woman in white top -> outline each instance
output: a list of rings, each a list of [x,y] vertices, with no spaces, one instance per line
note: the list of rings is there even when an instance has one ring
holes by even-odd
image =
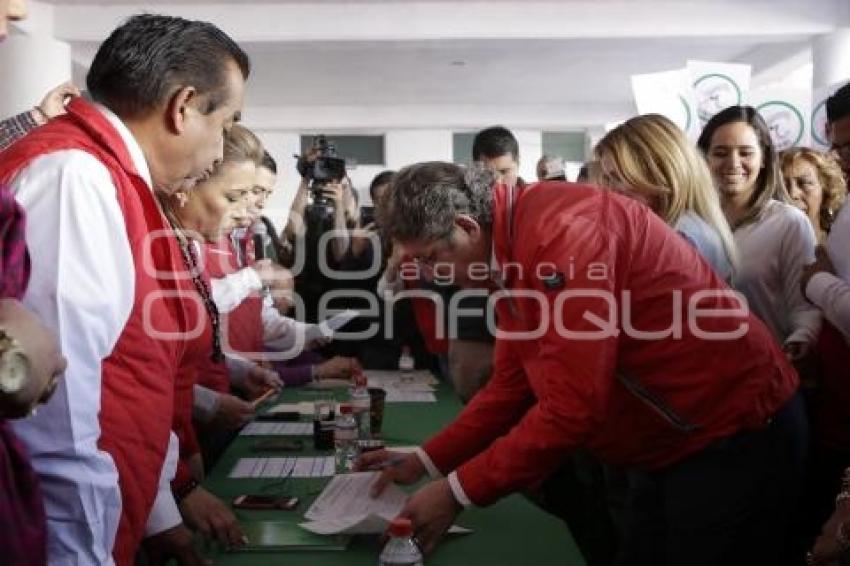
[[[820,312],[803,297],[800,287],[801,267],[813,261],[816,242],[815,234],[806,216],[790,204],[780,176],[777,154],[764,119],[750,106],[732,106],[716,114],[705,126],[698,141],[698,146],[705,155],[721,200],[723,211],[733,231],[739,254],[740,264],[735,279],[735,285],[748,299],[750,308],[766,323],[791,359],[798,360],[808,352],[818,336],[821,322]]]
[[[597,166],[591,169],[591,180],[598,185],[622,192],[646,204],[669,225],[691,243],[721,278],[729,282],[732,277],[737,258],[733,236],[724,216],[707,167],[697,151],[673,122],[659,114],[649,114],[633,118],[607,133],[594,148],[594,156]]]

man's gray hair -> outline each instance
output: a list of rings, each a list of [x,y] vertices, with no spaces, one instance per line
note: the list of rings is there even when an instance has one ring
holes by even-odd
[[[448,238],[452,233],[455,218],[461,214],[469,215],[483,228],[491,228],[493,202],[492,189],[495,178],[494,174],[485,168],[476,165],[466,169],[454,164],[445,162],[425,162],[406,167],[397,173],[387,193],[378,221],[387,237],[404,242],[419,240],[436,240]]]

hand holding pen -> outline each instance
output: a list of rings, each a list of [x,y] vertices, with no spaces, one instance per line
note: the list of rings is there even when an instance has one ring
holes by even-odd
[[[375,498],[380,495],[389,483],[396,483],[404,485],[409,485],[417,482],[426,474],[426,470],[416,453],[403,453],[384,450],[378,450],[366,453],[360,456],[355,465],[355,471],[375,471],[380,470],[381,474],[371,488],[370,495]]]

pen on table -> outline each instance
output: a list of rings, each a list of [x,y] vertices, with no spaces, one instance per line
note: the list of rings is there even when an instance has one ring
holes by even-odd
[[[256,399],[252,403],[255,409],[262,403],[275,393],[275,389],[271,388],[266,391],[266,392]]]
[[[403,455],[398,455],[400,456],[395,456],[381,462],[376,463],[369,466],[366,470],[373,471],[382,470],[389,467],[393,467],[399,465],[407,458]]]

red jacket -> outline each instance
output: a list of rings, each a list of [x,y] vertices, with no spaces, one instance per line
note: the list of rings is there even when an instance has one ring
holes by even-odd
[[[173,336],[186,330],[186,314],[179,296],[187,291],[171,275],[184,270],[174,237],[162,237],[147,241],[151,232],[166,230],[168,226],[150,188],[135,169],[131,158],[119,134],[102,114],[84,100],[77,99],[69,105],[67,116],[54,120],[23,138],[0,155],[0,182],[8,182],[23,168],[39,156],[57,151],[75,149],[90,153],[107,167],[116,188],[116,197],[123,214],[135,268],[135,296],[131,314],[112,352],[102,363],[99,448],[110,454],[117,468],[122,499],[122,513],[113,553],[116,564],[132,564],[156,494],[171,427],[175,378],[184,350],[183,341],[152,337],[144,321],[154,321],[156,331]],[[146,304],[148,297],[157,297]]]
[[[506,275],[504,285],[513,297],[500,299],[496,306],[500,330],[513,332],[543,329],[534,339],[496,339],[494,376],[453,423],[423,447],[444,474],[456,469],[462,487],[473,502],[481,506],[544,479],[558,467],[569,450],[583,445],[607,463],[642,469],[661,469],[707,446],[712,441],[744,429],[759,428],[796,393],[798,378],[764,325],[751,314],[700,317],[690,325],[687,308],[703,291],[728,293],[728,288],[694,249],[643,205],[609,192],[561,182],[547,182],[522,192],[512,204],[505,189],[495,193],[493,236],[495,254]],[[634,331],[660,331],[670,327],[675,315],[682,315],[681,338],[644,339]],[[734,309],[740,305],[730,297],[707,296],[695,303],[702,309]],[[739,337],[716,340],[700,339],[698,332],[733,333],[744,325]],[[681,306],[674,307],[674,294],[681,294]],[[516,293],[536,293],[539,300]]]

